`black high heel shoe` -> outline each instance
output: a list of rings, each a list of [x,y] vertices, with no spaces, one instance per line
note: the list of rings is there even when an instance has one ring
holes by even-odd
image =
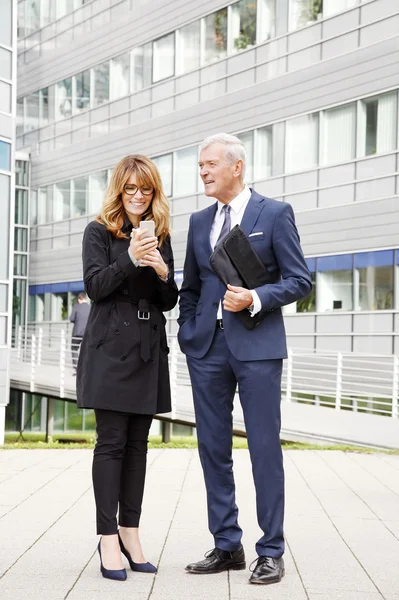
[[[119,543],[122,554],[123,553],[128,560],[131,570],[133,571],[152,574],[157,573],[157,568],[149,562],[143,563],[137,563],[133,561],[130,554],[124,546],[119,533],[118,534]]]
[[[101,552],[101,539],[97,548],[99,553],[100,559],[100,570],[104,578],[115,580],[124,581],[127,579],[127,574],[126,569],[115,570],[111,570],[107,569],[103,566]]]

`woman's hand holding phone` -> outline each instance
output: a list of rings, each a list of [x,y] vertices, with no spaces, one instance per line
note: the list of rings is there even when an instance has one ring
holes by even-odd
[[[141,260],[149,253],[153,251],[157,248],[158,242],[157,237],[145,237],[142,239],[143,232],[138,229],[133,229],[131,235],[130,247],[130,251],[136,260]]]
[[[154,249],[147,253],[142,260],[140,266],[149,266],[153,268],[156,272],[159,277],[165,280],[168,275],[168,268],[161,255],[158,249]]]

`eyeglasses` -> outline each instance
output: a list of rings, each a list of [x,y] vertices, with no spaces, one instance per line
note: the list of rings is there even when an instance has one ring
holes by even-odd
[[[137,185],[133,185],[125,184],[124,186],[124,190],[126,194],[131,195],[135,195],[140,188],[140,192],[144,195],[150,195],[154,192],[154,188],[149,186],[145,186],[139,187]]]

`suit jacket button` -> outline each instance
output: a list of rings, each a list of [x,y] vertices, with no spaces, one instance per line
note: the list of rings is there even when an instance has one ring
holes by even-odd
[[[121,361],[126,361],[127,357],[128,356],[124,355],[121,357]]]
[[[217,308],[218,307],[218,303],[216,302],[214,302],[213,305],[213,307]]]
[[[128,327],[130,326],[130,322],[126,321],[125,320],[124,324],[127,328]]]
[[[114,334],[117,335],[119,334],[119,330],[117,329],[115,329]]]

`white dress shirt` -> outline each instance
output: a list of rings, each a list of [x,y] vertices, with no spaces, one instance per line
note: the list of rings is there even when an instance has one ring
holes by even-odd
[[[229,204],[231,208],[230,212],[231,222],[231,230],[236,224],[240,225],[247,205],[251,196],[251,191],[248,186],[245,186],[241,193],[232,200]],[[225,215],[225,211],[222,211],[224,205],[222,202],[218,201],[217,211],[211,228],[210,237],[210,243],[213,251],[223,226]],[[255,290],[250,290],[253,300],[254,307],[250,312],[251,316],[255,316],[261,309],[261,303],[258,295]],[[217,314],[217,319],[222,319],[222,306],[220,301]]]

